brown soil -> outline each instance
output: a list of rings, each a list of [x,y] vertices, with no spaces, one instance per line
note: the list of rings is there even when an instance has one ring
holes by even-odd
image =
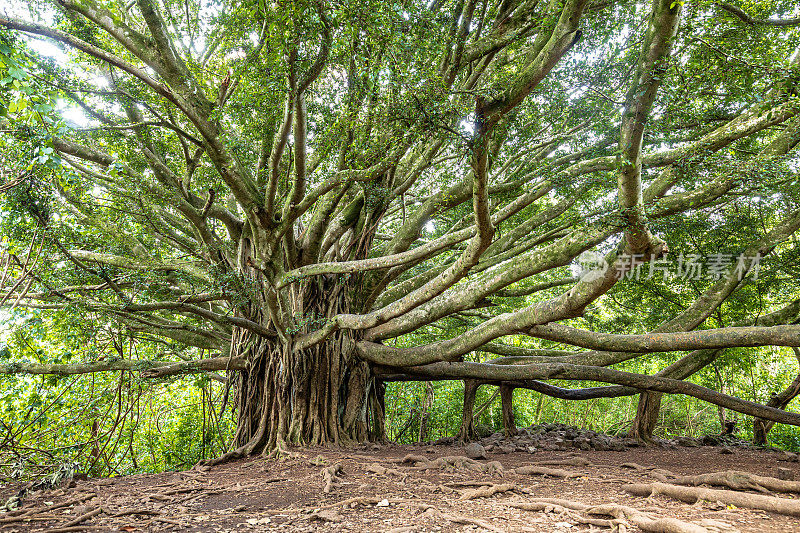
[[[691,475],[735,469],[766,476],[777,476],[777,468],[788,468],[800,480],[800,463],[780,462],[781,454],[753,449],[736,449],[733,454],[721,454],[718,447],[666,449],[641,447],[620,452],[588,451],[579,453],[593,465],[554,467],[583,475],[575,478],[545,478],[508,472],[513,468],[537,462],[569,458],[576,452],[539,451],[535,453],[489,453],[487,461],[500,461],[505,472],[484,472],[465,469],[422,469],[399,463],[408,453],[432,459],[463,454],[463,449],[455,446],[388,446],[351,449],[309,448],[296,450],[296,456],[282,460],[246,459],[215,467],[181,472],[76,481],[69,488],[31,493],[24,501],[21,511],[31,510],[23,521],[9,521],[20,517],[0,514],[0,531],[49,531],[69,525],[68,531],[178,531],[240,532],[269,530],[378,532],[481,531],[491,528],[497,531],[566,532],[590,531],[589,525],[579,525],[566,514],[525,511],[508,505],[534,498],[557,498],[590,504],[617,503],[641,509],[653,517],[670,517],[696,523],[705,518],[722,521],[743,532],[775,533],[800,532],[800,519],[748,509],[730,508],[712,501],[690,505],[659,496],[651,499],[634,497],[620,489],[627,482],[654,482],[650,472],[621,467],[624,462],[669,470],[676,474]],[[479,488],[482,484],[512,484],[516,489],[474,499],[461,499],[465,492]],[[341,468],[326,494],[323,470],[339,463]],[[79,516],[94,513],[77,526],[69,524]],[[18,488],[6,486],[0,492],[4,499]],[[84,497],[84,502],[55,509],[58,505]],[[776,494],[783,498],[800,498],[800,494]]]

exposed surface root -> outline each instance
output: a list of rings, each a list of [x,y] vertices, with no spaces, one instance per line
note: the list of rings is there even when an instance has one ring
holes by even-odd
[[[396,475],[405,478],[406,474],[396,469],[384,467],[385,466],[378,464],[375,463],[367,465],[366,470],[380,475]]]
[[[517,490],[519,490],[516,484],[508,483],[506,484],[494,484],[473,489],[465,490],[459,498],[461,500],[471,500],[479,498],[490,497],[496,494]]]
[[[496,473],[502,475],[503,469],[502,464],[497,461],[492,461],[485,463],[463,456],[452,456],[440,457],[430,461],[427,457],[415,455],[406,455],[401,461],[402,464],[411,463],[413,468],[418,470],[441,469],[462,469],[488,473],[492,474]]]
[[[558,469],[535,465],[529,465],[520,467],[513,470],[514,473],[524,475],[538,475],[562,478],[576,478],[581,476],[581,473],[572,472],[562,469]]]
[[[574,466],[579,467],[588,466],[592,465],[591,461],[581,456],[574,456],[563,459],[559,459],[542,461],[538,461],[532,464],[540,465],[559,466]]]
[[[343,473],[341,464],[337,463],[337,464],[322,469],[321,473],[325,485],[323,489],[324,494],[330,493],[332,489],[340,484],[341,479],[338,475]]]
[[[721,486],[740,491],[751,490],[767,493],[773,492],[796,493],[800,492],[800,482],[756,475],[747,472],[731,470],[690,476],[679,476],[663,470],[651,473],[657,480],[664,483],[670,483],[678,485],[693,486],[706,485]]]
[[[237,459],[239,459],[245,456],[244,449],[243,447],[238,449],[227,452],[220,456],[215,458],[203,460],[199,461],[196,466],[206,466],[208,467],[221,465]]]
[[[739,531],[728,523],[714,520],[702,520],[697,524],[671,518],[658,518],[632,507],[610,503],[595,506],[567,500],[543,498],[522,502],[515,502],[508,505],[516,508],[531,511],[541,511],[558,513],[564,517],[580,524],[608,528],[623,533],[633,526],[637,527],[643,531],[651,533],[732,533]]]
[[[633,484],[622,486],[623,490],[632,494],[645,497],[662,495],[689,503],[694,503],[700,500],[718,502],[728,505],[778,513],[793,516],[800,516],[800,500],[795,500],[771,496],[698,487],[689,487],[658,482],[649,484]]]
[[[620,465],[621,468],[625,468],[632,469],[638,472],[645,472],[650,471],[654,469],[654,467],[646,467],[633,462],[627,462]]]
[[[431,506],[427,508],[424,514],[437,519],[443,519],[453,523],[462,524],[474,525],[484,529],[498,533],[505,533],[505,530],[497,528],[487,521],[470,517],[442,512],[434,507]]]

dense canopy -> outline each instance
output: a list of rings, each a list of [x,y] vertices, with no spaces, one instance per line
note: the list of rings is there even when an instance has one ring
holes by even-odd
[[[5,364],[2,373],[76,373],[126,369],[152,376],[225,370],[238,419],[233,456],[300,443],[346,442],[382,437],[386,381],[460,379],[528,388],[576,399],[642,393],[634,434],[649,438],[662,391],[688,394],[756,417],[800,426],[800,417],[779,404],[763,406],[683,381],[731,347],[800,346],[800,294],[796,281],[800,212],[797,144],[800,140],[800,25],[795,1],[762,2],[557,0],[338,1],[56,0],[8,9],[0,18],[0,89],[3,225],[1,303],[18,316],[70,317],[123,329],[135,337],[168,346],[161,361],[119,359]],[[656,377],[625,371],[625,362],[655,356],[663,363]],[[570,391],[541,383],[552,379],[602,382],[610,386]]]

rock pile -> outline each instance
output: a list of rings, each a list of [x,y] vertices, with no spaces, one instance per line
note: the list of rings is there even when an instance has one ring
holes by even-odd
[[[516,435],[507,437],[502,433],[498,432],[479,440],[487,452],[494,452],[511,453],[517,451],[533,453],[538,450],[560,450],[571,449],[607,451],[623,451],[629,447],[640,446],[636,440],[608,435],[594,431],[558,423],[548,423],[518,429]]]
[[[566,450],[624,451],[629,448],[643,446],[637,439],[610,435],[559,423],[545,423],[517,429],[516,435],[507,436],[501,432],[490,433],[476,428],[480,437],[478,441],[468,446],[467,456],[476,459],[483,459],[486,453],[508,453],[521,452],[534,453],[539,450],[557,451]],[[733,448],[752,447],[749,442],[740,439],[734,435],[708,435],[698,438],[683,436],[668,440],[656,439],[654,444],[667,448],[711,446],[720,447],[720,453],[734,453]],[[456,443],[455,437],[445,437],[434,442],[435,445],[451,445]]]

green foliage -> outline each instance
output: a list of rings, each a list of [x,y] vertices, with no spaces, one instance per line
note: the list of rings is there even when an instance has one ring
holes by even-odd
[[[297,266],[332,260],[357,260],[406,251],[473,223],[470,163],[483,103],[515,89],[521,74],[536,64],[563,2],[525,2],[523,15],[498,12],[515,2],[474,2],[486,24],[472,23],[457,44],[465,1],[158,1],[172,50],[158,50],[138,6],[97,0],[91,12],[111,12],[108,21],[126,26],[124,42],[68,7],[35,1],[30,15],[139,69],[172,97],[89,54],[66,48],[58,62],[21,35],[0,30],[0,272],[8,265],[9,280],[37,298],[3,298],[0,360],[18,369],[22,361],[56,365],[133,358],[142,368],[163,359],[191,367],[194,359],[228,353],[234,318],[246,318],[297,336],[332,324],[322,305],[308,309],[309,292],[342,289],[321,303],[356,314],[368,313],[383,270],[341,275],[287,276],[288,288],[278,295],[273,281]],[[525,294],[527,289],[576,275],[575,257],[586,249],[605,254],[617,246],[616,236],[569,254],[557,248],[581,228],[624,229],[630,214],[642,215],[652,232],[668,243],[672,256],[740,254],[800,206],[797,149],[777,158],[762,155],[798,122],[777,120],[797,98],[798,67],[789,63],[798,41],[798,29],[741,23],[711,0],[669,2],[684,13],[671,56],[659,62],[655,74],[662,83],[645,126],[645,153],[653,159],[678,151],[675,164],[644,164],[641,177],[645,189],[669,170],[676,178],[665,193],[627,211],[618,208],[617,173],[636,169],[639,162],[621,157],[620,119],[632,117],[624,99],[643,94],[644,87],[633,81],[652,2],[592,2],[580,21],[581,38],[530,94],[491,131],[489,151],[492,215],[533,189],[545,188],[541,198],[497,224],[495,240],[481,261],[436,304],[448,308],[447,297],[507,269],[540,261],[551,266],[396,339],[380,339],[407,348],[455,338],[504,313],[549,302],[572,284]],[[94,475],[183,468],[228,449],[233,423],[224,386],[204,376],[148,382],[126,374],[2,378],[0,443],[16,443],[0,461],[33,476],[73,462]],[[652,331],[689,307],[716,280],[668,278],[661,272],[623,281],[566,324],[602,332],[629,334]],[[458,380],[432,383],[391,383],[386,392],[388,436],[404,442],[454,435],[459,429],[464,389]],[[800,248],[794,235],[778,243],[762,263],[758,279],[749,277],[699,327],[723,327],[768,313],[798,297]],[[795,360],[787,350],[749,349],[726,350],[692,382],[763,403],[796,375]],[[519,425],[557,421],[609,432],[625,432],[635,413],[636,397],[568,402],[517,389],[514,408]],[[661,411],[659,436],[719,432],[719,412],[695,400],[668,396]],[[296,132],[279,138],[287,107],[295,114],[297,84],[312,70],[325,42],[330,43],[326,63],[305,94],[307,147]],[[394,269],[385,284],[390,290],[444,270],[463,253],[465,241],[409,267]],[[777,123],[725,143],[686,148],[747,110]],[[279,234],[298,206],[287,201],[292,189],[311,191],[340,176],[360,176],[338,184]],[[500,400],[491,386],[478,390],[476,425],[501,430]],[[796,17],[796,0],[739,3],[755,18]],[[653,374],[685,354],[652,354],[616,365],[623,370]],[[717,182],[729,187],[715,199],[692,196],[690,208],[659,215],[665,205]],[[304,243],[318,214],[330,247],[310,258]],[[500,339],[513,348],[559,348],[565,346],[512,334]],[[772,442],[796,450],[796,429],[776,426]],[[276,176],[277,209],[264,221],[271,170]],[[477,54],[449,70],[448,62],[459,48]],[[304,154],[308,173],[296,184],[292,179]],[[362,172],[381,163],[388,169],[365,179]],[[282,142],[287,146],[272,170],[269,162]],[[175,53],[183,58],[171,67],[160,63]],[[271,316],[265,302],[273,295],[278,316]],[[85,116],[78,124],[64,118],[77,110]],[[485,354],[472,352],[465,360],[485,361]],[[752,431],[750,421],[741,422],[742,437]],[[254,340],[238,355],[253,356]],[[596,386],[565,380],[563,387]]]

